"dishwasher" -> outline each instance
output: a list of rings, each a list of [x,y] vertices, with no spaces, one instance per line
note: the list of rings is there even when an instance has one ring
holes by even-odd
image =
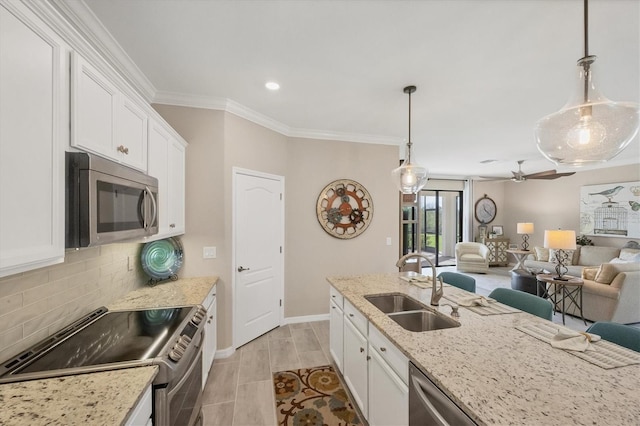
[[[409,426],[429,426],[433,425],[442,426],[457,426],[476,425],[476,423],[470,418],[449,398],[423,373],[411,362],[409,364],[410,381],[409,388]]]

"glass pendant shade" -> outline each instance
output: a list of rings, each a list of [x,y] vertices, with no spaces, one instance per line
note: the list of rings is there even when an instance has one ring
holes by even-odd
[[[427,173],[427,169],[411,162],[412,149],[411,134],[411,94],[417,90],[415,86],[408,86],[403,89],[404,93],[409,94],[409,103],[408,126],[409,130],[406,148],[406,159],[401,166],[395,169],[391,173],[392,179],[400,191],[404,194],[414,194],[420,191],[425,185],[428,179]]]
[[[593,80],[593,62],[594,56],[578,61],[579,74],[576,89],[573,96],[561,110],[538,121],[535,130],[538,150],[548,159],[557,164],[580,166],[605,162],[613,158],[628,146],[637,133],[640,125],[640,112],[637,104],[630,102],[614,102],[608,99],[597,90]],[[588,65],[584,67],[584,60],[591,60]]]
[[[428,179],[427,173],[427,169],[421,166],[409,163],[405,163],[392,171],[392,178],[400,190],[404,194],[413,194],[419,192],[425,185]]]

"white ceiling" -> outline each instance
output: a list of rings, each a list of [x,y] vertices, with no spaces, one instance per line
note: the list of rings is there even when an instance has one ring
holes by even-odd
[[[231,105],[262,115],[263,121],[288,135],[403,144],[408,134],[408,98],[402,89],[411,83],[419,88],[412,98],[412,134],[416,161],[438,176],[510,175],[510,170],[517,170],[516,160],[524,159],[523,172],[530,173],[557,168],[538,153],[532,131],[536,120],[561,108],[572,91],[577,73],[576,60],[583,56],[582,0],[427,0],[421,1],[277,0],[164,0],[83,0],[136,66],[144,76],[133,78],[150,101],[204,105]],[[596,78],[603,93],[612,100],[640,102],[640,0],[590,0],[590,54],[598,55]],[[637,135],[629,148],[605,166],[640,163],[640,143]],[[270,79],[281,84],[279,92],[270,92],[263,86]],[[59,0],[71,7],[85,6],[78,0]],[[499,160],[488,165],[479,162],[487,159]],[[99,24],[89,29],[100,35]],[[572,171],[564,166],[558,171]]]

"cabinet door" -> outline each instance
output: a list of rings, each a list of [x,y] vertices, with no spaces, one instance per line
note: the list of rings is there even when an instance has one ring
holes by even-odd
[[[117,118],[117,128],[116,137],[113,142],[115,146],[113,149],[117,154],[120,161],[132,167],[147,172],[147,140],[148,118],[147,114],[133,102],[121,95],[117,108],[118,113]]]
[[[337,367],[343,373],[343,336],[344,332],[343,328],[344,324],[343,312],[332,300],[330,304],[330,352]]]
[[[343,374],[345,381],[361,411],[366,419],[368,416],[368,385],[367,362],[367,350],[368,344],[366,339],[351,322],[345,318],[344,323],[344,365]]]
[[[183,234],[185,230],[185,146],[175,139],[173,139],[169,145],[168,160],[168,195],[169,199],[168,218],[168,226],[171,233],[176,234]]]
[[[393,425],[397,426],[408,425],[408,412],[409,408],[408,399],[408,387],[371,345],[369,347],[368,383],[369,395],[369,404],[368,421],[371,426]]]
[[[71,87],[71,145],[107,157],[118,160],[118,155],[114,148],[114,138],[116,109],[118,101],[118,93],[115,87],[103,76],[75,52],[72,56]]]
[[[68,97],[63,96],[68,89],[68,51],[66,45],[38,18],[20,2],[3,2],[0,6],[0,238],[0,277],[60,262],[64,260],[64,147],[63,142],[68,135]]]
[[[203,363],[202,386],[204,390],[208,375],[214,361],[217,344],[216,317],[216,296],[213,294],[213,298],[207,309],[207,315],[205,327],[205,331],[203,351]]]

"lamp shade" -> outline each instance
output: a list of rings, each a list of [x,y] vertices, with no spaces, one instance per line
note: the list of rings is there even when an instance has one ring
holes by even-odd
[[[517,223],[517,234],[532,234],[534,231],[534,224],[532,223]]]
[[[559,250],[557,249],[568,250],[576,250],[576,236],[575,231],[571,230],[545,230],[544,239],[544,247]]]

